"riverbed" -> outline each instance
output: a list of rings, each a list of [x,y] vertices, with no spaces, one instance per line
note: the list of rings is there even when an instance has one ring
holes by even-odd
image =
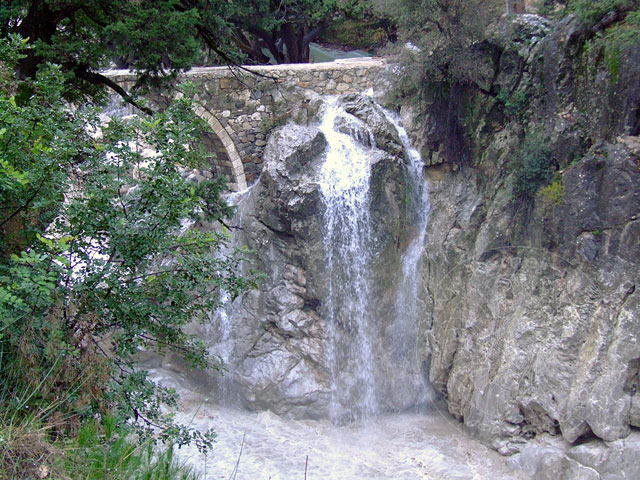
[[[436,480],[524,479],[528,477],[509,468],[504,457],[484,446],[465,431],[460,423],[435,407],[423,412],[390,414],[362,420],[341,426],[334,425],[328,421],[284,419],[270,412],[251,412],[234,408],[221,407],[206,402],[204,397],[193,395],[184,405],[176,420],[202,430],[213,427],[218,435],[212,451],[206,457],[200,454],[194,446],[184,447],[177,452],[179,457],[193,466],[202,476],[203,480],[235,479],[240,480],[283,480],[304,479],[368,480],[379,479],[410,480],[425,479]]]

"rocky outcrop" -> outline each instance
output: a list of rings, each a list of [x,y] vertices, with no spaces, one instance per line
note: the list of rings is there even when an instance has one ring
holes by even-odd
[[[432,109],[426,123],[412,133],[421,143],[431,185],[431,219],[428,227],[424,275],[430,301],[423,322],[429,333],[429,346],[424,356],[431,382],[453,414],[504,455],[522,451],[522,458],[536,478],[635,478],[638,468],[631,459],[640,455],[635,429],[638,425],[640,346],[640,167],[636,118],[628,113],[640,110],[637,93],[640,71],[633,51],[622,58],[621,78],[615,81],[598,59],[581,54],[575,37],[576,23],[570,18],[549,30],[548,22],[522,17],[502,32],[501,54],[492,89],[509,92],[511,104],[504,103],[504,96],[472,98],[481,114],[459,120],[467,131],[467,158],[449,159],[442,151],[441,132],[432,125],[439,117]],[[512,191],[523,137],[534,133],[542,136],[556,171],[552,184],[532,198],[518,198]],[[562,436],[558,447],[545,457],[546,447],[527,441],[546,435]],[[519,98],[527,100],[521,106],[513,103]]]
[[[559,205],[545,206],[541,197],[526,226],[512,221],[518,207],[503,190],[489,201],[475,186],[475,172],[465,171],[432,182],[432,212],[427,248],[429,289],[433,300],[431,339],[431,382],[445,397],[450,411],[476,430],[504,453],[516,451],[518,443],[541,432],[560,433],[570,442],[590,433],[610,442],[627,436],[634,421],[640,348],[640,294],[635,290],[640,280],[637,261],[639,257],[640,175],[635,157],[621,143],[600,146],[563,173],[564,197]]]
[[[241,203],[238,215],[243,230],[241,236],[249,248],[260,253],[255,266],[266,275],[262,287],[242,298],[231,314],[234,348],[230,362],[234,380],[240,387],[240,395],[243,403],[253,409],[271,409],[279,414],[295,417],[325,417],[329,398],[328,375],[324,360],[324,340],[326,324],[317,311],[319,294],[316,280],[312,273],[322,261],[322,206],[319,190],[314,174],[321,165],[326,144],[324,136],[317,128],[292,126],[279,129],[273,134],[265,151],[265,168],[258,183]]]
[[[571,446],[554,438],[543,436],[523,448],[521,453],[510,459],[511,465],[515,468],[523,470],[536,480],[555,480],[561,478],[588,480],[614,480],[640,477],[640,464],[637,460],[637,453],[640,449],[640,433],[634,432],[624,439],[608,442],[593,440],[587,441],[579,445]]]
[[[258,181],[239,202],[235,220],[238,226],[237,241],[254,252],[255,269],[264,273],[264,280],[260,288],[247,294],[232,305],[228,315],[233,346],[228,359],[230,381],[228,387],[235,391],[243,405],[253,410],[268,409],[282,415],[295,418],[327,418],[331,398],[331,381],[327,355],[328,331],[325,302],[327,297],[328,275],[324,241],[324,205],[320,187],[320,169],[324,163],[327,140],[311,119],[309,127],[291,124],[275,129],[265,149],[263,171]],[[375,260],[371,266],[373,276],[382,280],[373,292],[372,307],[386,313],[371,327],[378,331],[388,328],[394,319],[391,310],[397,284],[391,279],[399,273],[405,227],[406,158],[395,130],[370,98],[352,95],[340,99],[338,103],[350,105],[353,116],[338,116],[336,129],[346,131],[369,152],[371,177],[370,185],[372,237]],[[396,395],[390,402],[390,408],[405,408],[404,402],[415,402],[415,398],[405,399]],[[350,371],[361,367],[346,362],[339,367],[346,377]],[[332,402],[345,409],[350,399],[338,395]],[[381,358],[386,356],[381,344],[374,347]],[[340,334],[348,336],[354,333],[345,328]],[[219,346],[212,344],[212,351],[220,352]],[[384,379],[392,391],[395,384]]]

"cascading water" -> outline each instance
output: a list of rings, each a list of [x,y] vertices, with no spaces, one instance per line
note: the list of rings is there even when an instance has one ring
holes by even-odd
[[[408,189],[406,203],[408,224],[414,228],[411,238],[402,258],[402,271],[395,303],[395,319],[386,334],[395,338],[392,357],[395,368],[406,374],[399,393],[406,396],[400,402],[407,405],[412,399],[418,405],[429,402],[428,393],[430,388],[425,379],[427,373],[421,371],[421,363],[418,356],[420,333],[418,327],[419,323],[420,289],[421,282],[420,267],[425,244],[430,208],[428,185],[423,175],[423,162],[419,152],[412,147],[406,131],[395,116],[384,112],[396,129],[409,158],[408,167]],[[423,398],[415,398],[415,391]]]
[[[419,260],[423,250],[429,209],[427,185],[422,174],[423,165],[419,153],[411,148],[406,132],[390,114],[385,112],[386,118],[394,125],[408,155],[406,207],[407,225],[411,225],[414,231],[402,261],[402,272],[393,314],[394,319],[384,333],[388,338],[389,352],[375,348],[378,329],[374,328],[376,313],[372,311],[371,285],[376,279],[372,277],[370,266],[374,249],[370,211],[371,149],[365,145],[375,148],[374,137],[364,124],[351,116],[348,121],[357,125],[346,134],[336,131],[336,121],[347,116],[346,112],[334,103],[328,104],[320,128],[327,140],[328,148],[321,172],[320,186],[326,208],[324,214],[325,234],[324,241],[329,287],[325,305],[325,315],[328,325],[327,361],[331,372],[331,398],[330,415],[333,421],[371,416],[397,405],[413,405],[424,401],[424,384],[417,355],[418,317]]]
[[[259,291],[254,291],[219,314],[210,339],[211,350],[230,364],[230,374],[222,381],[213,380],[215,388],[204,395],[180,388],[183,401],[177,421],[204,430],[213,427],[218,435],[213,451],[205,458],[192,445],[178,451],[178,455],[196,468],[205,480],[228,478],[286,480],[294,478],[356,480],[520,478],[507,468],[502,457],[471,440],[454,421],[436,411],[397,412],[429,401],[421,364],[425,351],[418,325],[421,262],[429,210],[428,191],[419,154],[410,148],[406,133],[394,118],[369,101],[377,116],[393,126],[394,143],[405,147],[377,145],[370,124],[346,113],[339,101],[328,101],[319,127],[327,143],[324,157],[320,147],[308,163],[300,163],[301,156],[287,153],[287,145],[275,144],[284,154],[265,167],[266,179],[239,198],[238,223],[255,226],[247,232],[253,247],[271,261],[261,264],[273,281]],[[304,201],[290,192],[302,191],[309,202],[311,215],[323,217],[306,223],[290,212],[297,208],[307,216]],[[289,402],[282,416],[267,411],[251,412],[238,408],[240,401],[257,410],[277,409]],[[317,130],[292,130],[285,135],[318,135]],[[390,217],[402,230],[391,240]],[[313,420],[290,414],[297,411],[317,413]],[[301,250],[302,236],[314,246]],[[402,204],[403,212],[384,210]],[[322,249],[316,264],[309,259]],[[177,381],[173,371],[164,376]],[[275,208],[271,195],[280,201]]]
[[[369,183],[370,169],[368,151],[356,144],[349,135],[337,132],[334,127],[335,119],[344,112],[332,103],[327,108],[320,128],[328,142],[326,160],[321,171],[320,186],[326,208],[324,215],[325,229],[324,243],[329,286],[325,306],[328,331],[327,359],[331,373],[331,396],[330,415],[334,421],[345,413],[351,417],[367,416],[376,413],[378,408],[376,397],[374,356],[370,336],[370,314],[368,306],[370,299],[370,287],[369,263],[371,236],[369,209]],[[338,396],[348,399],[349,405],[341,405]]]

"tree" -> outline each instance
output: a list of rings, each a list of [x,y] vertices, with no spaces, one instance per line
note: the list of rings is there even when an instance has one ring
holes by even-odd
[[[378,9],[395,20],[398,26],[398,41],[395,48],[403,66],[395,84],[395,94],[399,97],[408,98],[411,104],[417,106],[419,115],[430,119],[429,147],[440,152],[451,164],[459,164],[470,155],[469,142],[465,122],[470,97],[477,95],[494,97],[498,95],[493,86],[501,53],[497,45],[486,41],[485,34],[488,26],[499,19],[504,12],[504,1],[498,0],[374,0]]]
[[[413,47],[408,52],[411,67],[407,70],[409,80],[420,88],[436,92],[448,89],[452,84],[465,85],[477,85],[478,66],[476,49],[483,39],[487,25],[496,20],[504,10],[502,2],[493,0],[375,0],[376,5],[383,13],[392,17],[398,23],[399,39],[402,43],[409,42]]]
[[[1,0],[0,5],[0,31],[4,37],[10,34],[18,34],[33,46],[17,64],[19,78],[34,78],[39,67],[49,61],[59,64],[67,84],[65,95],[67,99],[95,98],[101,94],[105,86],[114,90],[128,101],[136,103],[132,93],[161,84],[206,58],[207,63],[237,64],[247,58],[258,63],[268,62],[267,50],[277,63],[309,62],[309,43],[316,39],[335,15],[361,12],[366,6],[365,0],[255,0],[249,1],[229,0]],[[133,69],[139,75],[134,92],[126,92],[99,71],[114,65]]]
[[[367,8],[366,2],[358,0],[262,0],[261,1],[241,2],[228,18],[234,29],[235,40],[240,49],[246,53],[251,59],[260,63],[269,63],[269,54],[276,63],[309,63],[309,44],[323,32],[336,15],[357,15]]]
[[[19,67],[36,55],[24,41],[11,37],[0,42],[0,282],[0,374],[18,376],[16,395],[25,384],[36,391],[28,400],[56,406],[53,410],[79,416],[108,411],[115,412],[120,424],[135,426],[143,436],[159,425],[162,435],[183,443],[193,439],[202,447],[210,446],[210,438],[171,424],[159,405],[174,402],[173,393],[148,381],[145,372],[134,369],[134,357],[139,348],[178,352],[195,366],[216,368],[220,364],[210,356],[201,340],[182,331],[186,322],[205,321],[224,293],[232,298],[253,284],[251,273],[245,279],[238,274],[244,253],[226,249],[228,234],[185,227],[201,221],[216,222],[233,213],[221,197],[223,179],[189,182],[185,169],[205,168],[200,135],[205,126],[193,112],[189,91],[160,114],[128,121],[113,120],[102,126],[95,108],[78,105],[72,109],[63,99],[67,89],[65,68],[51,63],[40,66],[34,78],[18,79]],[[10,382],[3,382],[3,389],[12,388]]]
[[[132,102],[134,97],[99,72],[115,63],[125,64],[139,74],[137,88],[155,85],[191,67],[202,54],[206,46],[214,55],[213,61],[231,63],[239,59],[237,51],[232,45],[229,27],[223,17],[226,6],[234,4],[220,0],[41,0],[3,0],[0,4],[0,30],[4,37],[10,34],[18,34],[33,46],[17,64],[19,79],[35,78],[38,68],[49,61],[59,65],[65,78],[65,98],[72,100],[99,97],[105,85]]]

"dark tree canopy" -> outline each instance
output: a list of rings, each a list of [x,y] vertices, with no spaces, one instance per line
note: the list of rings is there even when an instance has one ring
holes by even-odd
[[[228,19],[233,26],[235,40],[240,49],[248,55],[251,60],[261,63],[269,62],[269,55],[278,63],[305,63],[309,61],[309,44],[317,38],[327,27],[333,18],[339,15],[359,15],[366,9],[367,2],[360,0],[263,0],[259,1],[238,2],[237,9]]]
[[[190,0],[19,0],[11,1],[3,0],[0,7],[0,26],[3,36],[14,33],[28,40],[33,47],[18,64],[18,73],[21,78],[34,78],[38,68],[49,61],[61,65],[68,86],[67,95],[94,96],[105,86],[119,88],[98,72],[118,62],[126,61],[128,67],[140,74],[140,86],[151,84],[188,68],[197,61],[205,45],[216,57],[217,61],[234,62],[233,49],[224,41],[226,25],[223,21],[213,22],[207,12],[208,1]],[[119,91],[120,95],[127,96],[125,92]]]
[[[398,25],[400,40],[411,48],[402,51],[412,57],[409,62],[412,67],[406,71],[407,80],[413,82],[417,88],[432,91],[441,91],[448,88],[452,85],[475,86],[482,66],[478,62],[478,54],[477,49],[483,39],[487,26],[498,19],[505,9],[505,3],[499,0],[373,0],[377,7],[396,21]]]
[[[368,2],[360,0],[134,0],[0,0],[0,27],[2,35],[18,34],[34,46],[18,64],[19,78],[34,78],[38,68],[49,61],[61,65],[68,87],[67,96],[96,97],[106,85],[131,101],[129,95],[99,72],[112,66],[129,68],[139,74],[137,89],[159,84],[196,64],[231,64],[246,61],[253,63],[296,63],[309,61],[309,43],[318,37],[336,15],[356,15],[365,10]]]

